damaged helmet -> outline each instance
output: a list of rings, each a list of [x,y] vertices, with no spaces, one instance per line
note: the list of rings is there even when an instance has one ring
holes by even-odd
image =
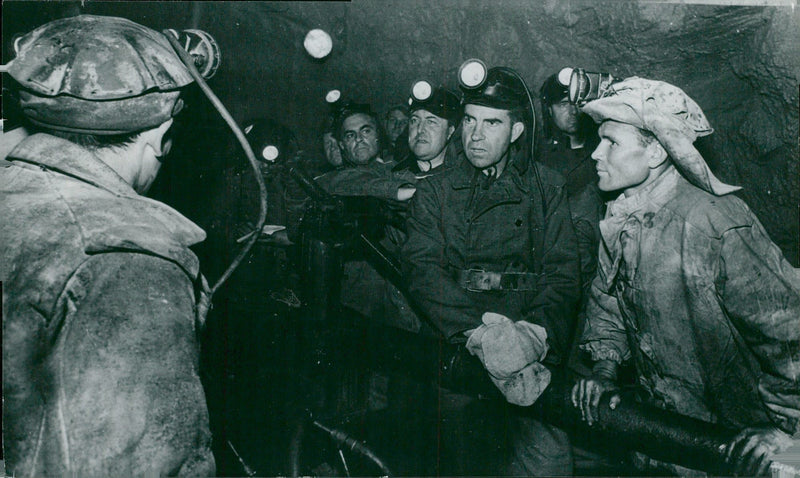
[[[178,113],[183,106],[179,91],[195,80],[163,34],[123,18],[87,15],[81,15],[50,22],[19,38],[15,43],[16,58],[8,65],[8,73],[18,82],[20,105],[23,113],[33,124],[55,130],[100,135],[108,135],[130,133],[155,127]]]

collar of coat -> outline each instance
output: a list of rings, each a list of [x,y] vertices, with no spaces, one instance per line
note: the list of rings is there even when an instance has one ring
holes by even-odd
[[[671,167],[655,181],[628,198],[623,193],[615,200],[609,203],[605,218],[598,223],[608,260],[604,259],[601,254],[598,266],[598,271],[607,288],[610,289],[619,271],[621,260],[625,259],[631,274],[635,274],[638,267],[638,250],[641,230],[643,223],[647,228],[652,227],[653,216],[672,199],[676,187],[681,178],[675,167]]]
[[[136,251],[156,254],[176,263],[193,278],[199,274],[199,261],[187,247],[205,240],[205,231],[175,210],[160,202],[141,196],[111,168],[88,150],[64,139],[39,132],[25,139],[13,149],[6,160],[13,163],[23,163],[29,167],[45,169],[75,179],[74,187],[68,184],[57,191],[63,200],[68,203],[85,242],[85,252],[89,254],[118,251]],[[107,201],[103,207],[98,207],[97,200]]]
[[[519,151],[512,154],[502,174],[497,180],[499,182],[509,180],[524,193],[528,193],[530,188],[527,179],[527,175],[529,167],[529,160],[525,155],[523,151]],[[455,177],[452,183],[453,189],[464,189],[473,187],[484,176],[480,169],[475,168],[466,157],[465,153],[461,153],[458,164],[455,168]]]

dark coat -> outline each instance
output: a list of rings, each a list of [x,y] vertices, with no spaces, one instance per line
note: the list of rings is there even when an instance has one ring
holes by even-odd
[[[546,327],[551,350],[545,362],[557,363],[565,356],[573,336],[575,312],[580,296],[577,244],[560,176],[538,165],[540,182],[526,158],[518,157],[511,160],[500,177],[492,182],[465,159],[443,173],[418,182],[408,223],[408,238],[402,250],[403,272],[409,283],[409,291],[432,322],[452,343],[465,340],[462,332],[479,327],[483,313],[489,311],[503,314],[515,321],[526,320]],[[455,276],[459,270],[480,269],[495,272],[529,272],[542,274],[535,291],[468,291],[459,284]]]

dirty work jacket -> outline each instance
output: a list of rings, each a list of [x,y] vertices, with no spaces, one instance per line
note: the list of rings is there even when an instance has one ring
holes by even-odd
[[[582,347],[590,352],[594,360],[634,361],[641,385],[652,394],[653,403],[682,414],[738,428],[760,424],[774,424],[791,434],[799,430],[800,404],[800,272],[791,267],[744,202],[732,195],[716,197],[690,184],[674,168],[638,194],[613,201],[600,225],[603,237],[597,276],[593,283]]]
[[[0,166],[0,277],[3,281],[3,425],[6,467],[13,475],[129,476],[147,474],[215,474],[206,404],[198,373],[198,327],[208,305],[199,302],[201,285],[197,259],[187,246],[203,240],[204,232],[168,206],[138,195],[115,172],[84,148],[52,136],[37,133],[20,143]]]
[[[443,335],[454,343],[465,340],[462,332],[479,326],[484,311],[500,313],[515,321],[526,320],[546,327],[551,350],[545,362],[556,363],[565,357],[574,329],[574,313],[580,296],[577,245],[560,177],[541,165],[537,166],[541,180],[541,190],[528,159],[521,156],[510,160],[501,176],[492,182],[465,159],[441,174],[419,181],[407,224],[408,238],[402,250],[403,271],[411,294]],[[457,278],[460,270],[479,269],[494,272],[527,272],[541,274],[534,290],[524,291],[503,290],[471,291],[461,287]]]

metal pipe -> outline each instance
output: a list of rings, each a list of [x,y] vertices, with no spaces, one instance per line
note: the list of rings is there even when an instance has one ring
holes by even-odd
[[[614,411],[608,407],[609,395],[604,395],[600,403],[598,420],[590,427],[582,421],[580,411],[571,404],[571,391],[576,379],[570,376],[562,369],[552,369],[552,382],[534,405],[521,410],[541,420],[555,425],[576,436],[595,435],[615,442],[628,449],[641,452],[654,459],[716,474],[729,475],[733,472],[725,462],[723,446],[732,440],[739,431],[641,403],[631,393],[623,393],[623,399]],[[489,379],[486,370],[477,358],[469,354],[463,345],[451,344],[434,337],[425,337],[389,327],[370,326],[366,341],[362,332],[352,338],[363,348],[365,343],[371,346],[369,358],[375,366],[399,373],[406,373],[420,380],[436,380],[440,385],[457,392],[475,396],[503,400],[502,396]]]

